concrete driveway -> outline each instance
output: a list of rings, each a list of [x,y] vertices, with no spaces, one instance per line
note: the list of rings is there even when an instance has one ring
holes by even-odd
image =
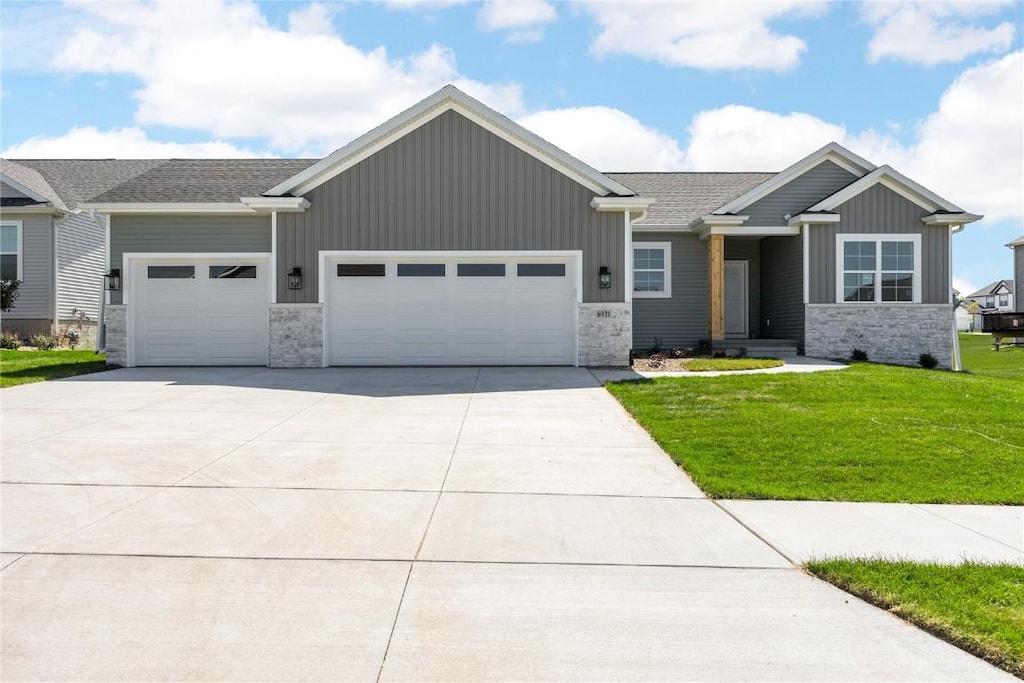
[[[271,370],[245,368],[122,370],[2,391],[2,674],[4,679],[535,680],[545,679],[891,680],[1010,679],[1007,675],[801,572],[697,490],[585,370],[499,368]]]

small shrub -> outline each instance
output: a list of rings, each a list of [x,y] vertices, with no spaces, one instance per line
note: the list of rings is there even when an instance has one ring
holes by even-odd
[[[850,356],[850,360],[857,362],[864,362],[868,361],[869,357],[867,352],[858,348],[853,348]]]
[[[928,369],[935,369],[938,365],[938,359],[929,353],[922,353],[919,358],[919,363],[923,368]]]
[[[30,344],[39,350],[51,350],[56,349],[59,345],[59,340],[57,337],[49,335],[35,335],[30,340]]]
[[[664,367],[667,360],[665,356],[659,353],[653,353],[647,358],[648,367],[651,369],[660,369]]]
[[[2,333],[0,336],[0,348],[5,349],[18,349],[21,345],[21,339],[17,334],[9,333]]]
[[[19,295],[20,280],[2,280],[0,283],[0,311],[7,312],[13,309],[15,302]]]
[[[686,358],[693,357],[695,353],[694,349],[690,348],[673,348],[670,352],[670,357],[675,358]]]

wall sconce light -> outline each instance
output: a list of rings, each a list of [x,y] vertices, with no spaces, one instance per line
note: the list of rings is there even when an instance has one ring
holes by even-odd
[[[287,283],[288,289],[297,290],[302,288],[302,273],[300,267],[294,267],[287,273]]]
[[[612,278],[610,270],[607,266],[601,266],[599,272],[599,287],[603,289],[612,287]]]
[[[121,287],[120,269],[112,268],[108,273],[104,275],[105,281],[106,279],[105,286],[106,290],[113,291],[118,291]]]

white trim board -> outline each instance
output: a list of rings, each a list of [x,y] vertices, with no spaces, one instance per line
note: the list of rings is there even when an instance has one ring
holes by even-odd
[[[671,298],[672,294],[672,242],[648,242],[633,242],[629,257],[629,268],[631,275],[631,286],[635,275],[634,257],[633,252],[637,249],[662,249],[664,257],[664,279],[665,287],[663,291],[633,291],[631,296],[635,299],[642,298]]]
[[[918,234],[870,234],[840,233],[835,236],[835,305],[862,305],[921,304],[922,294],[923,265],[921,261],[922,245],[922,236]],[[844,243],[857,241],[874,242],[879,246],[875,252],[876,264],[873,272],[879,276],[884,270],[881,263],[881,256],[880,242],[913,242],[914,256],[914,277],[912,289],[912,302],[894,301],[882,301],[879,295],[874,301],[860,301],[850,302],[843,299],[845,266],[844,261]],[[876,295],[881,291],[881,279],[874,284]],[[866,272],[855,270],[851,272]]]
[[[965,214],[964,210],[939,196],[918,183],[904,176],[888,166],[882,166],[809,208],[806,212],[832,211],[842,204],[877,184],[881,184],[928,211],[935,212]]]

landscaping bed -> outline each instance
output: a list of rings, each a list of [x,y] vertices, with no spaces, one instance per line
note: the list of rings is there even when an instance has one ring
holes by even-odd
[[[107,370],[105,355],[86,350],[38,350],[32,349],[16,350],[0,349],[0,388],[34,382],[67,377]]]
[[[634,358],[632,368],[637,371],[648,372],[697,372],[720,371],[737,371],[778,367],[784,365],[784,361],[778,359],[762,358],[727,358],[693,357],[677,358],[654,355],[643,358]]]

